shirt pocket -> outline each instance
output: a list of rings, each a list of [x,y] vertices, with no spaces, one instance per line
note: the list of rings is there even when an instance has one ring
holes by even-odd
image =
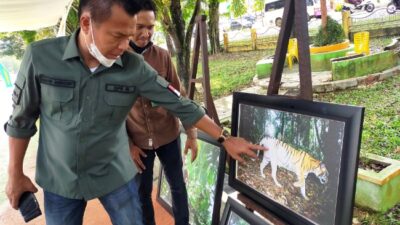
[[[104,96],[105,105],[104,110],[106,110],[105,114],[107,121],[112,122],[121,122],[125,121],[128,113],[136,100],[137,96],[136,91],[136,87],[132,86],[117,84],[106,84]]]
[[[41,102],[42,113],[51,118],[58,121],[69,122],[73,119],[74,111],[74,100],[74,91],[76,82],[73,80],[62,79],[43,76],[40,78],[41,88]]]

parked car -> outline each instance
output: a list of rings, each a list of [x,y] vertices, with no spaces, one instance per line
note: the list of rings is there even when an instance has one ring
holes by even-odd
[[[252,23],[252,24],[256,21],[256,17],[253,15],[252,15],[248,14],[250,15],[246,15],[242,18],[244,19]]]
[[[265,5],[265,14],[264,18],[268,19],[267,24],[273,24],[278,27],[280,27],[282,22],[283,10],[284,10],[285,0],[268,0],[266,4]],[[306,0],[307,6],[307,11],[308,21],[312,18],[321,18],[320,1],[318,0]]]
[[[252,27],[252,23],[250,22],[241,23],[241,22],[234,20],[233,19],[230,23],[230,29],[232,30],[236,30],[244,28],[250,28]]]

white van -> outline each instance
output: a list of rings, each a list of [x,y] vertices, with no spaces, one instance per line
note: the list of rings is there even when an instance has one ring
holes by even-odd
[[[278,27],[280,27],[282,22],[283,11],[285,3],[285,0],[267,0],[265,7],[264,24],[269,25],[274,25]],[[308,21],[312,18],[320,18],[321,16],[320,5],[320,1],[318,0],[306,0],[307,4],[307,11]]]

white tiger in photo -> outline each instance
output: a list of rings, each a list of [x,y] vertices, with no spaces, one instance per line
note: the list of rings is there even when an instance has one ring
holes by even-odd
[[[308,174],[312,173],[316,175],[319,179],[322,185],[328,183],[328,172],[325,165],[320,161],[314,158],[307,153],[303,151],[298,150],[279,140],[274,138],[269,137],[265,137],[260,141],[260,145],[268,148],[269,150],[264,152],[262,161],[260,164],[260,172],[262,177],[265,178],[263,170],[271,162],[271,174],[274,181],[277,186],[282,187],[282,186],[277,180],[276,175],[278,166],[290,171],[294,172],[297,176],[297,181],[293,185],[296,187],[300,187],[302,196],[307,200],[309,199],[306,195],[306,184],[305,182]]]

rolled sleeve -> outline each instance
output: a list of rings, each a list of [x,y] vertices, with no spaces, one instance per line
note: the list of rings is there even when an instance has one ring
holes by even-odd
[[[179,118],[184,126],[191,126],[198,122],[205,114],[205,113],[201,106],[198,105],[193,101],[181,96],[177,93],[169,89],[168,86],[170,85],[165,79],[160,76],[158,76],[156,72],[146,64],[143,64],[143,69],[142,73],[145,78],[139,88],[140,92],[140,95],[152,101],[152,105],[158,105],[163,107],[169,111],[175,116]]]
[[[19,138],[28,138],[32,136],[37,132],[36,121],[39,115],[40,89],[38,82],[35,76],[34,67],[32,59],[32,53],[31,46],[28,46],[24,55],[19,72],[18,73],[16,81],[14,85],[14,90],[12,96],[13,106],[13,110],[12,114],[10,118],[4,126],[5,131],[9,136]]]
[[[4,125],[4,129],[7,134],[12,137],[19,138],[29,138],[33,136],[37,131],[36,127],[34,127],[31,129],[20,128],[12,127],[12,125],[8,122]]]

